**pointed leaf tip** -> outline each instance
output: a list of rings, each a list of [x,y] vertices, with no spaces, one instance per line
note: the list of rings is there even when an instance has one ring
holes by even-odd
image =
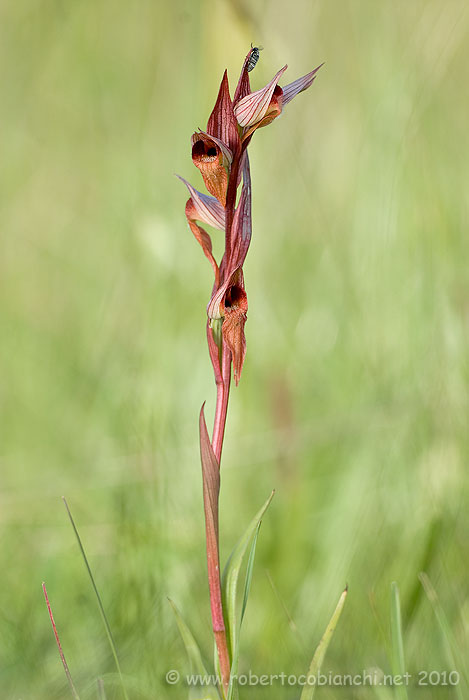
[[[222,577],[222,584],[226,617],[232,654],[236,649],[239,632],[238,626],[237,603],[237,588],[242,564],[248,548],[249,544],[274,496],[274,492],[272,492],[269,497],[251,521],[243,535],[233,550],[225,566]]]
[[[335,630],[343,609],[347,595],[347,588],[342,593],[332,616],[320,641],[316,649],[307,674],[307,678],[315,676],[319,674],[322,667],[327,650]],[[311,684],[307,683],[303,688],[301,695],[300,700],[312,700],[314,696],[316,685],[315,683]]]
[[[207,486],[209,498],[212,505],[214,501],[218,502],[218,495],[220,486],[219,471],[219,465],[213,450],[208,433],[204,413],[205,401],[201,408],[199,417],[200,448],[204,483],[204,493]],[[218,510],[214,508],[213,514],[218,520]]]

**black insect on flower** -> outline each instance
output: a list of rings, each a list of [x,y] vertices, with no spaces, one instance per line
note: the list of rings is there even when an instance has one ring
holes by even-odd
[[[263,48],[262,46],[258,47],[253,47],[251,43],[251,51],[247,64],[247,71],[250,72],[254,69],[258,61],[260,56],[260,51],[264,49]]]

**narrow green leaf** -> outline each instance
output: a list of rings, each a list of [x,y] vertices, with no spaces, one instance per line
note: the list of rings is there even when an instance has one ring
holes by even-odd
[[[240,620],[240,630],[243,621],[251,586],[253,571],[257,541],[261,523],[259,522],[255,530],[250,550],[247,567],[245,581],[242,606]],[[233,651],[233,659],[231,669],[230,682],[228,690],[227,700],[237,700],[238,696],[238,683],[234,680],[237,676],[238,670],[239,651],[240,645],[239,641],[240,635],[238,634],[236,643],[236,647]]]
[[[462,671],[464,664],[463,660],[459,658],[459,665],[456,661],[456,656],[460,656],[458,652],[456,643],[452,634],[451,627],[437,594],[427,574],[422,572],[419,577],[428,599],[431,604],[443,638],[447,662],[450,668],[447,670]],[[457,685],[453,686],[455,694],[459,700],[464,700],[462,686],[464,685],[467,693],[468,685],[467,677],[461,673],[460,679],[462,682]]]
[[[232,656],[236,647],[238,631],[237,604],[237,590],[239,577],[242,564],[248,547],[251,540],[259,526],[263,516],[269,505],[274,495],[274,490],[262,507],[255,516],[232,552],[225,566],[222,577],[222,592],[227,625],[228,629],[228,638]]]
[[[243,620],[246,609],[252,581],[253,570],[256,550],[258,537],[259,532],[261,523],[259,522],[256,528],[253,538],[249,556],[247,566],[244,590],[243,597],[243,602],[241,611],[240,624],[241,625]]]
[[[108,639],[120,679],[121,685],[125,700],[129,700],[127,692],[124,683],[116,648],[112,634],[96,584],[85,552],[76,526],[65,498],[62,498],[74,531],[85,565],[95,594],[97,600],[98,606]]]
[[[401,612],[399,590],[396,582],[392,582],[391,587],[391,626],[392,648],[392,670],[394,678],[401,677],[403,680],[406,673],[406,669],[402,631]],[[404,681],[401,685],[396,683],[395,688],[397,696],[402,700],[408,700],[407,687]]]
[[[339,599],[338,603],[326,629],[316,649],[307,674],[308,678],[313,677],[317,677],[321,669],[328,647],[333,635],[343,609],[348,590],[347,587],[342,593]],[[316,685],[307,683],[303,689],[300,700],[311,700],[314,696]]]
[[[441,540],[445,535],[445,521],[442,515],[440,514],[434,516],[429,526],[424,547],[418,566],[418,571],[426,571],[431,569],[434,560],[438,555]],[[401,612],[403,628],[408,629],[419,608],[420,604],[425,597],[425,592],[420,580],[416,577],[412,588],[406,596],[406,602],[402,601],[402,608]]]
[[[198,645],[189,628],[183,619],[175,603],[170,599],[168,599],[175,615],[177,624],[189,659],[191,674],[199,676],[202,679],[207,679],[209,675],[203,662],[201,654]],[[190,700],[220,700],[220,695],[217,688],[212,684],[205,686],[204,685],[198,686],[194,685],[189,688],[189,696]]]

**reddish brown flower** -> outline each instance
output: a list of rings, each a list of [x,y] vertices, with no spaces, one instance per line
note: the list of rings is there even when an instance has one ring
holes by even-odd
[[[226,202],[226,194],[228,179],[228,168],[232,160],[232,155],[227,146],[218,139],[212,137],[206,133],[201,131],[193,134],[192,139],[192,160],[201,173],[208,191],[224,206]]]
[[[248,305],[246,292],[244,286],[244,280],[242,268],[238,268],[230,279],[230,283],[223,300],[223,310],[224,318],[222,328],[223,337],[231,352],[233,360],[233,371],[235,383],[238,384],[246,352],[246,343],[244,331],[245,323],[247,319],[247,313]]]
[[[184,180],[191,195],[186,205],[186,216],[191,229],[211,264],[215,275],[213,291],[207,310],[209,322],[222,321],[222,335],[216,334],[215,340],[219,347],[220,356],[224,342],[231,354],[235,383],[239,381],[244,361],[246,346],[244,331],[248,306],[242,267],[248,250],[251,238],[251,182],[247,147],[254,132],[259,128],[270,124],[293,98],[312,84],[320,67],[282,88],[277,84],[287,67],[281,68],[269,83],[258,91],[251,92],[247,68],[250,52],[246,57],[233,101],[230,97],[227,74],[225,70],[215,106],[208,121],[206,131],[196,131],[192,137],[192,160],[201,173],[206,186],[212,197],[200,193]],[[213,257],[211,237],[198,221],[225,231],[225,252],[219,265]],[[242,181],[242,190],[237,206],[237,190]]]
[[[243,141],[258,128],[267,125],[281,113],[284,106],[293,99],[296,95],[310,87],[315,78],[320,66],[304,76],[282,88],[276,83],[287,68],[286,64],[265,87],[238,100],[234,106],[234,112],[240,126],[244,128]]]

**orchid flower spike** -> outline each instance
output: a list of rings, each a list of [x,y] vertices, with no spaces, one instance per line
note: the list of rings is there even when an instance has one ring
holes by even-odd
[[[235,383],[239,383],[246,351],[244,328],[247,317],[248,304],[244,281],[243,266],[251,240],[251,180],[247,148],[255,131],[275,120],[292,99],[312,85],[321,66],[281,88],[278,82],[288,68],[284,65],[264,88],[251,92],[249,73],[253,66],[252,47],[246,56],[233,99],[230,95],[226,70],[223,76],[216,102],[205,131],[198,129],[191,138],[193,164],[199,169],[210,196],[198,191],[182,178],[188,189],[190,196],[186,204],[186,217],[190,228],[212,266],[214,273],[214,284],[207,310],[209,326],[221,320],[221,334],[213,332],[213,341],[218,347],[218,353],[210,352],[216,377],[221,373],[221,359],[224,347],[230,353]],[[225,251],[219,263],[213,257],[211,237],[200,224],[205,224],[225,232]],[[237,203],[238,189],[241,184],[241,194]]]

